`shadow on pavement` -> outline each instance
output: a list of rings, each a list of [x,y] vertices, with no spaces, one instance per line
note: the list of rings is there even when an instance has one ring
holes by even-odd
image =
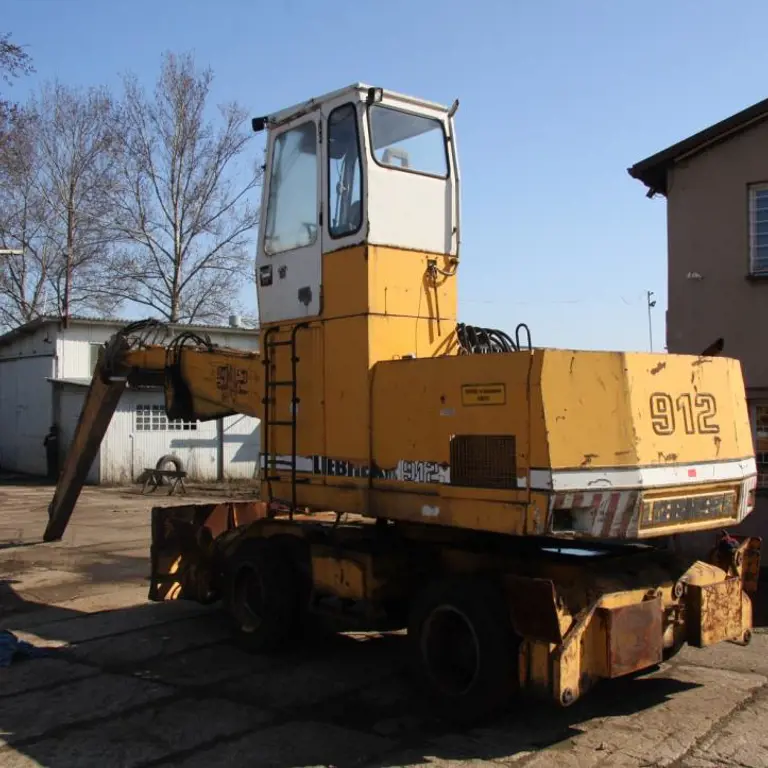
[[[406,669],[404,635],[317,635],[306,648],[269,657],[247,655],[233,645],[219,609],[183,603],[146,603],[118,610],[88,613],[23,600],[14,590],[12,578],[0,582],[0,604],[6,627],[9,613],[17,617],[37,644],[68,644],[47,658],[21,661],[0,672],[0,731],[9,747],[0,751],[0,765],[33,765],[16,761],[23,755],[38,764],[58,768],[69,766],[230,765],[269,766],[392,764],[386,757],[405,752],[421,763],[427,754],[448,760],[501,759],[553,745],[581,733],[580,724],[592,718],[637,713],[693,686],[667,677],[606,682],[567,711],[528,702],[496,721],[460,733],[434,717],[412,690]]]

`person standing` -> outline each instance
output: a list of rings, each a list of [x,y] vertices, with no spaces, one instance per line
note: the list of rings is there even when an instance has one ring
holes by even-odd
[[[54,482],[58,479],[59,469],[59,430],[58,425],[54,423],[51,427],[43,442],[46,451],[47,469],[47,473],[48,479]]]

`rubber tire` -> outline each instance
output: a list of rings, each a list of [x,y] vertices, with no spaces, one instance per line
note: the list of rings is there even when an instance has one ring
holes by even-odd
[[[175,472],[184,472],[184,465],[182,460],[173,454],[167,454],[160,457],[156,463],[155,470],[162,470],[165,465],[169,463],[173,465]],[[165,485],[166,479],[162,477],[159,480],[159,485]]]
[[[223,603],[232,631],[234,641],[238,647],[250,653],[272,653],[292,647],[300,617],[300,595],[297,571],[288,552],[268,539],[255,538],[243,541],[225,565]],[[242,604],[243,579],[249,577],[258,579],[262,602],[256,626],[250,626],[240,611]]]
[[[444,719],[466,725],[485,719],[502,709],[510,702],[518,689],[517,661],[520,643],[512,628],[504,594],[500,587],[490,581],[466,577],[441,580],[428,585],[415,599],[410,612],[408,628],[409,649],[413,674],[430,703]],[[457,611],[474,633],[477,657],[476,675],[466,690],[460,693],[449,693],[434,683],[423,647],[430,617],[445,607]]]

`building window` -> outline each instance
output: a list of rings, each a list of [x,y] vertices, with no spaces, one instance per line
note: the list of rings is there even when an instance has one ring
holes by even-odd
[[[750,257],[750,274],[768,276],[768,183],[750,185],[749,194]]]
[[[768,488],[768,404],[759,404],[755,406],[755,450],[758,476],[757,481],[757,487],[763,489]]]
[[[197,422],[193,421],[173,420],[168,420],[164,407],[159,405],[136,405],[136,431],[184,431],[197,430]]]

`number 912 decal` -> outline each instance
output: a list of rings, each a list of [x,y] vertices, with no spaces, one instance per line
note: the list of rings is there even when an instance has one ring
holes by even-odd
[[[654,432],[658,435],[667,436],[674,434],[681,428],[688,435],[699,434],[712,435],[720,433],[720,425],[714,421],[717,414],[717,405],[715,397],[711,394],[705,393],[697,393],[693,395],[686,393],[681,394],[674,399],[669,393],[656,392],[650,395],[650,408],[651,420]]]

